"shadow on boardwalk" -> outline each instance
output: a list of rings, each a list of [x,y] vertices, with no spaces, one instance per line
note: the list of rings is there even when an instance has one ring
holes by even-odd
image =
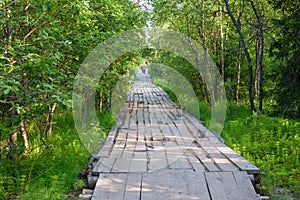
[[[264,199],[255,192],[252,182],[259,180],[259,169],[224,144],[212,133],[207,129],[194,117],[187,113],[183,113],[181,109],[171,101],[166,92],[152,83],[150,75],[139,73],[130,92],[128,100],[120,112],[117,123],[111,130],[104,145],[96,156],[98,161],[92,172],[96,184],[93,193],[87,196],[93,200],[118,200],[125,199],[132,200],[136,199],[149,200],[199,199],[204,200],[216,199],[225,200],[238,200],[243,199],[247,200]]]

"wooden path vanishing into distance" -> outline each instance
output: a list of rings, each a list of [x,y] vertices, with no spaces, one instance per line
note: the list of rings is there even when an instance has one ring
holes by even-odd
[[[186,200],[192,199],[211,200],[254,200],[269,199],[256,193],[253,185],[259,178],[259,169],[221,142],[217,136],[206,128],[193,116],[182,111],[161,88],[153,84],[150,76],[139,72],[130,93],[128,101],[121,110],[116,124],[109,133],[104,145],[98,153],[96,162],[89,179],[95,182],[94,188],[88,192],[83,192],[81,199],[104,200],[175,200],[179,199]]]

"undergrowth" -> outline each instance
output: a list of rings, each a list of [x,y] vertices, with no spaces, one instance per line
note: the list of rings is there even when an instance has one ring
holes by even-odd
[[[78,176],[81,169],[87,168],[90,153],[86,151],[79,138],[74,125],[72,114],[69,112],[54,116],[55,125],[51,137],[47,139],[45,144],[41,144],[39,129],[35,123],[29,124],[27,131],[30,139],[30,145],[35,147],[15,161],[7,160],[0,160],[0,199],[20,199],[24,200],[29,199],[67,199],[70,190],[78,190],[85,187],[85,183]],[[299,159],[300,149],[300,124],[299,120],[286,119],[279,117],[270,117],[265,115],[257,116],[250,111],[246,106],[235,106],[228,110],[225,125],[222,134],[222,136],[228,145],[262,170],[261,182],[259,192],[269,196],[273,199],[289,199],[284,197],[278,197],[278,188],[293,193],[288,195],[291,199],[299,199],[300,195],[300,163]],[[108,132],[115,122],[111,114],[107,112],[97,113],[100,120],[101,129],[106,133]],[[208,106],[200,103],[200,119],[208,125],[210,118],[210,111]],[[175,99],[175,97],[171,95],[171,98]]]
[[[42,133],[43,129],[36,120],[31,121],[26,127],[30,148],[28,152],[21,155],[14,161],[7,159],[0,160],[0,200],[4,199],[41,200],[57,200],[68,199],[68,192],[73,191],[80,190],[86,186],[86,182],[79,177],[80,171],[87,167],[90,155],[81,142],[74,124],[73,117],[71,111],[66,111],[54,115],[54,122],[52,135],[48,138],[42,141]],[[106,135],[115,122],[110,112],[97,113],[99,119],[101,129]]]
[[[257,116],[253,114],[246,107],[240,106],[233,109],[231,115],[227,115],[226,122],[222,134],[228,145],[258,167],[259,167],[262,173],[261,180],[261,184],[259,188],[260,192],[270,196],[273,199],[283,199],[300,198],[300,163],[299,159],[300,149],[300,120],[285,119],[281,117],[270,117],[265,115]],[[284,194],[279,195],[277,191],[290,191],[290,198]]]
[[[24,200],[41,199],[67,199],[69,190],[73,189],[76,190],[84,187],[85,183],[79,179],[79,174],[80,170],[87,167],[90,154],[86,151],[81,142],[76,131],[71,112],[61,114],[56,115],[54,119],[55,125],[51,136],[42,143],[39,136],[40,134],[37,125],[33,122],[29,125],[27,131],[31,148],[28,152],[19,157],[16,161],[8,160],[10,159],[0,160],[0,199],[20,199]]]

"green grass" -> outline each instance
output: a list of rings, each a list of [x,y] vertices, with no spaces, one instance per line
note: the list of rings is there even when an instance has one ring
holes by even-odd
[[[262,172],[260,192],[261,192],[274,198],[271,199],[278,199],[274,195],[277,188],[289,189],[298,199],[300,196],[300,163],[299,159],[300,149],[300,124],[299,120],[285,119],[280,117],[258,116],[252,113],[245,107],[241,106],[234,108],[231,116],[227,118],[222,135],[227,143],[232,148],[258,167],[259,167]]]
[[[82,189],[85,185],[83,181],[79,179],[79,171],[87,167],[90,154],[86,150],[82,144],[77,134],[74,124],[71,112],[64,113],[55,115],[55,123],[52,136],[46,140],[48,146],[41,144],[40,131],[35,121],[28,125],[27,130],[30,141],[30,145],[35,147],[26,154],[19,157],[17,161],[4,160],[0,160],[0,199],[38,199],[67,199],[68,193],[72,190]],[[295,195],[294,199],[300,198],[300,163],[299,159],[300,151],[300,120],[285,119],[280,117],[270,117],[265,115],[257,116],[250,111],[247,106],[233,106],[228,112],[222,135],[228,145],[258,167],[263,172],[259,192],[272,197],[272,199],[287,199],[284,194],[279,198],[274,196],[276,190],[281,189],[288,189]],[[102,130],[107,133],[115,121],[110,113],[98,113]],[[210,108],[206,105],[200,102],[200,119],[209,125],[210,115]]]
[[[35,146],[29,152],[19,157],[17,161],[5,160],[0,160],[0,199],[20,199],[24,200],[41,199],[66,199],[68,192],[72,189],[81,189],[84,185],[78,175],[82,169],[87,167],[90,154],[85,149],[81,143],[76,131],[71,113],[69,112],[60,115],[56,115],[54,119],[55,123],[52,136],[46,140],[48,146],[41,144],[39,137],[33,138],[32,137],[39,135],[39,129],[32,124],[27,132],[29,136],[31,146]]]
[[[38,121],[42,119],[36,119],[27,124],[26,129],[31,149],[26,153],[19,155],[18,159],[14,161],[7,159],[0,160],[0,200],[4,199],[41,200],[45,199],[58,200],[67,199],[69,191],[73,191],[80,190],[86,186],[85,180],[80,179],[79,175],[81,170],[87,168],[90,155],[81,142],[74,124],[73,117],[71,111],[62,111],[62,109],[60,114],[56,113],[54,117],[54,123],[52,135],[45,140],[46,145],[41,142],[43,127],[40,126]],[[100,127],[106,134],[115,123],[115,121],[110,112],[103,112],[97,113],[100,120]],[[23,141],[19,141],[20,149]]]

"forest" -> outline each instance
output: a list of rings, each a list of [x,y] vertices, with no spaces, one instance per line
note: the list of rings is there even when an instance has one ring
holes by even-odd
[[[215,63],[223,80],[226,91],[227,107],[226,119],[223,131],[219,133],[224,139],[225,143],[262,170],[261,181],[256,190],[272,199],[279,200],[300,199],[300,5],[300,1],[286,0],[161,0],[82,0],[0,0],[0,143],[0,199],[78,199],[78,194],[87,184],[80,174],[87,168],[91,155],[81,142],[76,129],[72,113],[72,95],[76,74],[87,56],[98,45],[106,40],[123,32],[146,27],[168,29],[179,32],[198,42]],[[187,79],[192,86],[197,96],[200,112],[199,119],[209,126],[214,99],[210,94],[204,79],[192,65],[180,56],[162,49],[143,48],[123,54],[109,64],[98,83],[96,90],[95,105],[102,130],[106,135],[117,120],[112,112],[112,94],[116,84],[122,77],[143,65],[158,63],[171,67]],[[176,97],[169,88],[164,88],[175,102]]]

